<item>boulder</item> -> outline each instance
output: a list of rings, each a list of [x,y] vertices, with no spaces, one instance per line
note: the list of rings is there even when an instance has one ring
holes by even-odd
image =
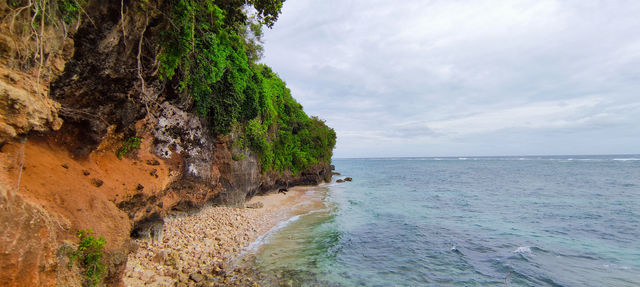
[[[352,181],[352,178],[351,177],[347,177],[343,180],[346,181],[350,181],[348,182]]]
[[[254,203],[250,203],[246,204],[246,208],[255,209],[256,209],[264,207],[264,204],[261,202],[252,202]]]
[[[204,276],[202,274],[196,273],[192,273],[191,275],[190,273],[189,279],[197,283],[198,283],[204,280]]]

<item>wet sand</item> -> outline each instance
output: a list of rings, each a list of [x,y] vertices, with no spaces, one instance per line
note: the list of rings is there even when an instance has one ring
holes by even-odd
[[[323,207],[322,198],[313,187],[293,187],[286,194],[278,193],[253,197],[247,204],[262,202],[264,206],[257,209],[225,207],[205,207],[199,213],[192,215],[176,215],[165,220],[162,242],[138,240],[139,250],[129,255],[124,278],[124,286],[223,286],[236,285],[243,286],[260,285],[251,278],[243,278],[242,270],[235,270],[236,264],[247,251],[249,245],[262,237],[277,224],[297,215]]]

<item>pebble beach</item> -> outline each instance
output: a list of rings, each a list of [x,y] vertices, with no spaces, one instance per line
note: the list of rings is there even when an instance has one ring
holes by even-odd
[[[259,239],[280,222],[284,221],[294,216],[305,213],[316,208],[321,204],[311,187],[294,187],[285,194],[279,193],[253,197],[245,206],[258,205],[262,208],[242,208],[217,206],[206,207],[196,214],[188,215],[174,215],[165,220],[162,241],[136,240],[139,247],[137,251],[129,255],[124,278],[124,286],[260,286],[252,276],[243,276],[244,271],[239,268],[237,263],[249,252],[245,252],[250,244]]]

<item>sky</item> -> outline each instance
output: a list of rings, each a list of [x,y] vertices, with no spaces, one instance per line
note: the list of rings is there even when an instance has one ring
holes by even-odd
[[[640,154],[640,15],[640,1],[594,0],[468,0],[399,1],[361,0],[287,0],[273,29],[265,29],[263,61],[281,76],[308,114],[318,116],[336,131],[338,138],[333,158],[356,157],[541,155],[610,154]]]

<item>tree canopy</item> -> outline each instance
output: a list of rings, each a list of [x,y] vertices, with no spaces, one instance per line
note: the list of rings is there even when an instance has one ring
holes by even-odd
[[[284,81],[266,65],[257,63],[263,51],[260,40],[263,26],[272,27],[277,19],[284,1],[279,0],[172,0],[168,9],[169,25],[162,37],[163,50],[159,57],[161,78],[177,83],[176,92],[188,95],[193,99],[195,111],[206,118],[213,132],[218,135],[228,134],[234,126],[238,126],[247,145],[259,155],[263,171],[273,170],[278,171],[290,170],[295,173],[321,161],[330,161],[336,137],[335,132],[319,119],[305,114],[301,105],[293,99]]]

